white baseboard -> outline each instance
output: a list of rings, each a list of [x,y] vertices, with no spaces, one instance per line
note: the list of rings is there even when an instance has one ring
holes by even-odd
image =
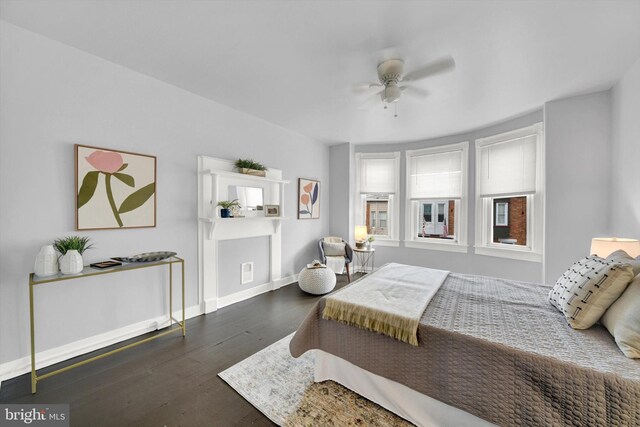
[[[297,282],[299,274],[296,274],[289,276],[279,279],[278,279],[273,282],[274,286],[273,285],[273,290],[275,290],[287,285]]]
[[[217,298],[217,308],[221,308],[253,297],[267,292],[281,288],[283,286],[296,282],[298,275],[294,275],[283,278],[241,291],[225,296]]]
[[[108,346],[164,327],[168,325],[168,315],[163,315],[97,335],[36,353],[36,369],[40,369]],[[0,364],[0,382],[22,375],[31,371],[31,364],[30,355],[18,359]],[[199,304],[185,309],[185,318],[188,319],[203,314]],[[180,320],[182,315],[182,311],[174,311],[173,317]]]

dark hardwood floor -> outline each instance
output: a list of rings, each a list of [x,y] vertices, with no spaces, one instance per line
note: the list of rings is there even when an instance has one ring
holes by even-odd
[[[71,426],[273,426],[270,421],[217,376],[218,373],[295,331],[318,298],[301,291],[297,285],[293,284],[187,321],[187,336],[183,339],[179,334],[171,334],[137,347],[44,380],[38,384],[38,394],[31,395],[29,373],[4,382],[0,391],[0,403],[69,403],[71,408]],[[50,367],[54,369],[127,344],[127,341]],[[346,285],[346,278],[339,275],[337,288]]]

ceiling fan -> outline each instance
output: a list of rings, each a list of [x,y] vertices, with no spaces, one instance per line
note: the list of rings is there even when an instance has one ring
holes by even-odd
[[[398,101],[403,93],[421,98],[428,96],[428,92],[423,89],[410,85],[399,85],[400,83],[417,81],[441,73],[451,71],[455,68],[455,62],[452,57],[448,56],[432,62],[421,68],[412,71],[403,75],[404,61],[400,59],[391,59],[384,61],[377,66],[377,70],[379,83],[366,83],[353,86],[353,91],[357,93],[365,93],[375,88],[382,88],[380,91],[373,95],[365,105],[373,104],[379,96],[386,110],[388,104],[394,103]]]

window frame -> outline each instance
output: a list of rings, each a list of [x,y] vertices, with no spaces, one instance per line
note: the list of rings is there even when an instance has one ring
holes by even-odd
[[[400,178],[400,151],[395,152],[383,152],[369,153],[361,152],[355,153],[355,180],[356,184],[354,217],[356,225],[362,224],[366,225],[366,210],[367,196],[388,196],[387,224],[388,236],[375,235],[375,244],[379,246],[384,246],[399,247],[399,226],[400,212],[399,208]],[[360,193],[361,163],[362,159],[394,159],[395,189],[393,193]]]
[[[406,150],[405,155],[405,181],[406,185],[405,204],[405,235],[404,246],[410,248],[466,253],[468,249],[467,237],[468,223],[468,207],[469,141],[464,141],[458,143],[448,144],[413,150]],[[431,201],[453,200],[445,197],[411,199],[410,194],[410,187],[411,173],[410,166],[412,157],[451,152],[462,151],[461,184],[461,198],[456,200],[455,230],[456,240],[433,238],[424,238],[418,237],[417,220],[416,215],[419,215],[420,203]],[[432,214],[437,220],[437,209]],[[445,219],[447,216],[447,208],[445,204]]]
[[[544,128],[542,122],[523,128],[475,140],[476,158],[476,234],[474,249],[474,254],[536,262],[542,262],[543,254],[544,199],[545,195],[544,178],[545,163],[544,152]],[[482,172],[478,161],[481,148],[498,143],[502,143],[534,134],[537,136],[536,143],[536,192],[532,194],[505,194],[494,197],[480,197],[480,180]],[[493,242],[493,235],[494,199],[500,199],[527,196],[527,246],[515,245]]]

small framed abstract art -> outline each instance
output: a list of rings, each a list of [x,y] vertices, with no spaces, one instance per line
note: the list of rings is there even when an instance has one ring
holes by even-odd
[[[298,183],[298,219],[320,219],[320,181],[307,179],[303,178],[299,178]]]
[[[76,230],[116,229],[156,227],[156,157],[147,155],[75,144]]]

